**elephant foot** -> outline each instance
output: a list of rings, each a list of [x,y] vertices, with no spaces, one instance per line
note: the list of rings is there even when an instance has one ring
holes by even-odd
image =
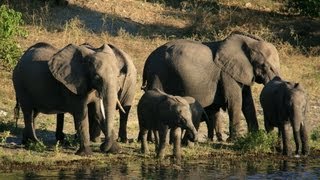
[[[118,142],[125,143],[125,144],[129,142],[127,138],[125,137],[126,138],[119,137],[117,140]]]
[[[215,135],[217,136],[217,141],[219,142],[223,142],[222,134],[218,133],[220,134]]]
[[[187,147],[190,147],[191,148],[195,146],[195,143],[193,142],[188,142]]]
[[[181,156],[179,157],[174,157],[174,163],[177,165],[181,165]]]
[[[284,149],[282,153],[283,156],[291,156],[292,154],[292,152],[290,150],[286,149]]]
[[[82,147],[84,148],[79,148],[75,154],[81,156],[89,156],[93,154],[91,148],[87,147]]]
[[[90,141],[97,143],[101,142],[101,138],[100,137],[96,137],[94,138],[90,138]]]
[[[65,138],[65,134],[63,133],[56,133],[56,141],[64,142]]]
[[[116,154],[116,153],[120,152],[120,145],[119,147],[118,143],[114,142],[111,147],[107,152],[108,153]]]
[[[27,146],[31,143],[39,143],[40,141],[35,137],[31,138],[27,138],[25,136],[22,140],[22,144],[26,146]]]
[[[306,155],[305,156],[309,155],[309,151],[307,150],[302,150],[302,155]]]
[[[235,139],[237,138],[229,137],[228,137],[226,141],[226,142],[230,143],[235,142]]]
[[[282,151],[282,150],[281,146],[276,146],[275,149],[277,153],[281,153]]]
[[[161,154],[157,154],[156,157],[158,160],[163,160],[164,159],[164,155],[163,154],[159,155]]]
[[[149,149],[145,148],[141,148],[141,153],[144,154],[149,154]]]
[[[182,139],[181,144],[181,145],[185,147],[188,146],[189,142],[188,140]]]
[[[113,142],[110,148],[108,150],[107,147],[106,142],[105,142],[101,144],[100,149],[102,152],[109,153],[118,153],[120,150],[120,146],[117,144],[119,143]]]

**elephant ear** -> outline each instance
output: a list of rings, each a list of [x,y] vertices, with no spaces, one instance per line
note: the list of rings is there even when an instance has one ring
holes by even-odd
[[[90,53],[90,50],[84,47],[77,46],[70,44],[58,52],[48,61],[48,65],[51,72],[55,79],[56,79],[68,88],[72,93],[80,95],[84,94],[89,91],[88,87],[87,72],[87,67],[86,69],[87,64],[84,59],[85,56]]]
[[[195,99],[193,97],[189,96],[184,96],[183,98],[190,104],[194,104],[195,103]]]
[[[228,74],[238,82],[249,86],[253,84],[254,82],[254,76],[253,67],[250,61],[250,44],[247,42],[243,40],[242,35],[235,34],[230,36],[223,41],[222,40],[221,45],[217,51],[216,55],[214,59],[214,63],[224,72]]]

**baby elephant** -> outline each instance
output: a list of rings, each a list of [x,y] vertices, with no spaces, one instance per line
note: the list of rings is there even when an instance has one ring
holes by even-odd
[[[155,137],[157,157],[161,159],[164,157],[164,150],[166,143],[166,138],[168,130],[169,129],[174,132],[174,147],[173,152],[178,163],[181,159],[180,147],[181,149],[181,128],[186,130],[190,132],[190,139],[193,141],[197,141],[197,132],[192,122],[192,115],[190,109],[189,103],[183,98],[179,96],[175,96],[169,95],[163,92],[158,89],[153,90],[148,90],[141,98],[138,104],[137,111],[138,109],[138,117],[140,130],[139,134],[142,136],[141,143],[141,149],[142,153],[148,153],[149,151],[147,145],[147,134],[148,130],[153,130]]]
[[[261,105],[263,109],[264,115],[264,120],[266,131],[269,132],[275,127],[278,127],[279,131],[279,136],[282,135],[283,151],[283,155],[289,155],[289,129],[291,124],[293,131],[294,139],[296,146],[296,155],[300,154],[299,153],[299,149],[302,143],[302,154],[304,155],[308,154],[309,149],[308,142],[308,137],[305,123],[306,117],[307,96],[304,90],[299,83],[288,82],[284,81],[280,77],[276,77],[266,84],[261,93],[260,98]]]
[[[208,126],[209,118],[204,109],[199,102],[192,97],[188,96],[184,96],[183,98],[189,103],[190,109],[192,116],[192,120],[193,124],[197,131],[198,131],[199,127],[201,122],[205,121],[205,122],[208,128]],[[186,132],[185,132],[183,137],[182,140],[182,144],[186,146],[192,146],[190,145],[194,144],[189,141],[192,137],[192,135],[189,130]]]

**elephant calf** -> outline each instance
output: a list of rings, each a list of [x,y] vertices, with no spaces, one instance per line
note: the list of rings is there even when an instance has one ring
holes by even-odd
[[[190,109],[189,103],[183,98],[179,96],[175,96],[169,95],[157,89],[148,90],[141,98],[138,104],[138,117],[140,130],[139,134],[141,135],[141,149],[142,153],[147,153],[149,152],[147,144],[147,134],[148,130],[153,130],[155,137],[157,157],[161,159],[164,157],[164,150],[166,143],[166,137],[169,128],[174,134],[174,149],[173,151],[178,163],[181,159],[181,155],[180,151],[181,143],[181,128],[185,129],[190,132],[190,139],[193,141],[197,141],[197,131],[192,122],[192,115]]]
[[[289,129],[290,123],[293,130],[294,139],[296,146],[296,150],[295,152],[298,156],[301,143],[302,145],[302,154],[304,155],[308,154],[309,149],[308,142],[308,137],[305,123],[306,117],[307,96],[304,90],[299,83],[287,82],[282,80],[277,76],[266,84],[262,91],[260,96],[260,100],[263,110],[264,116],[264,120],[266,131],[269,132],[275,127],[279,127],[279,136],[282,135],[283,151],[284,156],[289,154]]]
[[[205,111],[199,102],[192,97],[188,96],[184,96],[183,98],[189,103],[190,109],[192,116],[192,120],[193,124],[197,131],[198,131],[199,127],[201,122],[205,121],[208,127],[209,118]],[[185,145],[189,145],[192,138],[192,135],[190,131],[186,131],[182,139],[182,144]]]

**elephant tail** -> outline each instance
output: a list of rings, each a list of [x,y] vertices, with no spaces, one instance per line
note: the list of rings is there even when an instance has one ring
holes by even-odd
[[[20,104],[17,98],[16,100],[16,105],[14,109],[14,119],[16,122],[16,129],[18,126],[18,121],[20,113]]]
[[[146,78],[147,74],[145,68],[143,71],[143,78],[141,88],[141,90],[146,91],[147,89],[147,76]]]

